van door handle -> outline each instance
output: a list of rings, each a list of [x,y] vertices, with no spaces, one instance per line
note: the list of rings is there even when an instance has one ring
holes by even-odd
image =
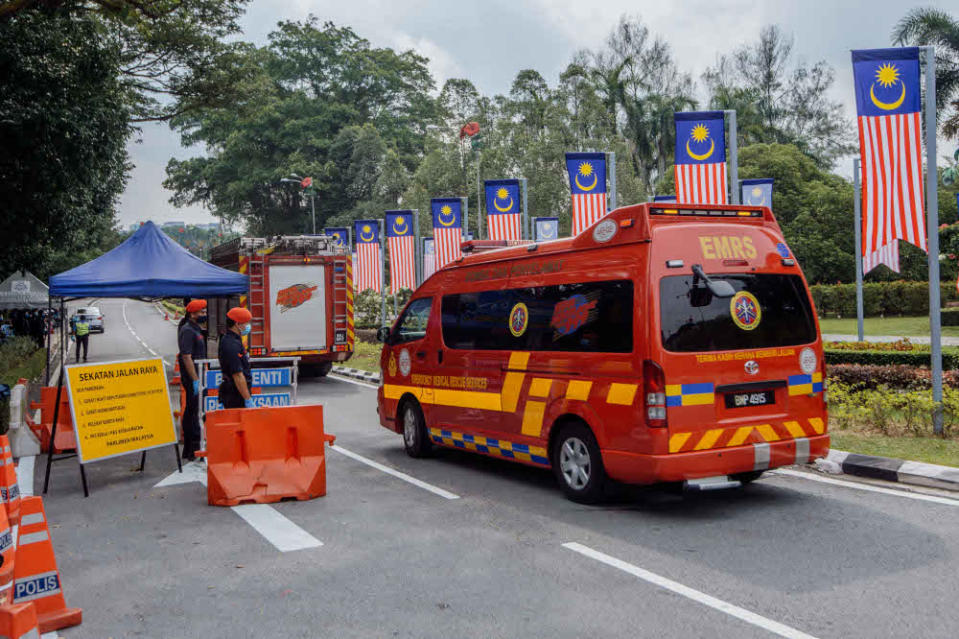
[[[426,354],[426,352],[424,351],[418,351],[417,353],[416,351],[416,356],[418,359],[422,359],[425,358]]]
[[[443,359],[443,352],[442,350],[438,350],[437,353],[437,359],[438,363],[442,363]]]

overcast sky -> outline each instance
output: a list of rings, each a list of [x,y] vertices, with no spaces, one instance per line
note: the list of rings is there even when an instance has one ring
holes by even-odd
[[[242,22],[246,39],[262,45],[278,21],[303,19],[311,13],[340,25],[349,25],[374,46],[416,50],[430,59],[430,67],[438,86],[449,77],[468,77],[483,94],[506,93],[519,69],[536,68],[552,86],[577,50],[599,46],[623,14],[639,16],[654,32],[669,42],[679,65],[697,78],[716,58],[742,44],[755,41],[763,25],[777,24],[794,37],[794,54],[809,63],[825,59],[836,71],[834,98],[844,103],[851,127],[854,110],[850,49],[888,47],[893,26],[914,5],[895,0],[799,0],[791,2],[770,0],[490,0],[486,2],[438,0],[253,0]],[[168,202],[170,193],[161,187],[168,158],[201,154],[202,148],[181,148],[178,136],[163,125],[145,125],[141,134],[128,145],[135,166],[120,205],[120,223],[124,226],[141,220],[203,222],[214,220],[202,207],[176,208]],[[922,3],[957,13],[955,0]],[[851,176],[851,167],[837,167],[837,172]]]

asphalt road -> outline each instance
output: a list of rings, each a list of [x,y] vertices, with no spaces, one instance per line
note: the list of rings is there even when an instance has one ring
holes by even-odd
[[[413,460],[403,453],[401,438],[377,426],[373,388],[333,377],[301,382],[298,403],[323,403],[327,430],[337,436],[337,451],[328,452],[328,496],[308,502],[284,502],[267,509],[234,511],[207,506],[204,486],[195,482],[154,487],[176,469],[171,451],[150,451],[145,472],[136,473],[136,455],[88,465],[91,497],[83,499],[76,460],[55,463],[46,504],[68,605],[84,608],[84,625],[61,632],[66,638],[177,637],[674,637],[944,637],[959,637],[959,534],[959,501],[796,473],[772,474],[745,489],[681,496],[655,490],[628,491],[601,507],[581,506],[565,500],[548,472],[450,450],[428,460]],[[91,339],[91,362],[159,355],[173,363],[174,329],[153,307],[140,302],[100,300],[108,328]],[[41,492],[43,461],[36,463],[36,493]],[[301,549],[280,551],[285,542]]]

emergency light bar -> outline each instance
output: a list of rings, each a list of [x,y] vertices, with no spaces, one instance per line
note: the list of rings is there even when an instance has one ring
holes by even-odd
[[[479,253],[491,250],[496,250],[510,247],[535,244],[533,240],[469,240],[461,243],[461,252],[464,254]]]
[[[685,216],[702,217],[720,217],[727,218],[734,217],[763,218],[763,212],[755,210],[751,211],[735,210],[716,210],[664,208],[650,208],[649,215]]]

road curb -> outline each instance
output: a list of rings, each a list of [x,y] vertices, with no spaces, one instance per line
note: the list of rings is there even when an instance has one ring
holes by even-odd
[[[379,384],[381,379],[380,374],[338,365],[332,369],[332,373],[371,383]]]
[[[840,472],[846,474],[900,483],[931,487],[959,492],[959,468],[877,456],[863,455],[832,449],[826,457],[817,460],[816,467],[827,472]]]

